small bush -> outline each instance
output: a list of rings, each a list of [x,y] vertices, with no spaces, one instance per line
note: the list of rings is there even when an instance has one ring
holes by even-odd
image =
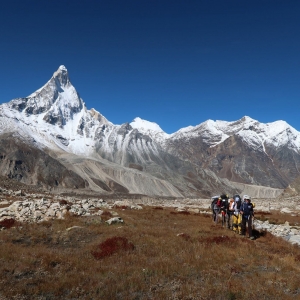
[[[189,235],[185,233],[181,233],[177,235],[181,237],[186,241],[192,240],[191,239],[190,235]]]
[[[270,224],[276,225],[282,223],[278,220],[280,219],[274,218],[270,218],[269,221]]]
[[[46,228],[50,228],[52,225],[52,223],[48,221],[43,221],[39,223],[39,225],[45,227]]]
[[[130,242],[129,242],[127,238],[121,237],[113,237],[108,239],[101,243],[98,247],[99,249],[95,251],[92,251],[92,255],[93,255],[95,259],[101,259],[112,255],[117,252],[122,251],[127,251],[132,250],[134,249],[134,245]]]
[[[212,215],[209,213],[204,213],[206,214],[201,214],[203,215],[199,214],[205,218],[212,218]]]
[[[272,213],[271,212],[259,211],[255,213],[257,214],[255,215],[272,215]]]
[[[181,211],[177,213],[179,214],[186,215],[190,215],[190,212],[188,211]]]
[[[0,227],[4,227],[4,228],[8,229],[14,226],[15,224],[15,220],[13,219],[4,219],[4,220],[0,222]]]
[[[112,213],[108,211],[102,211],[104,212],[100,215],[103,216],[112,217]]]
[[[295,259],[295,261],[299,262],[300,260],[300,255],[296,255],[294,259]]]
[[[229,291],[227,295],[227,299],[230,300],[235,300],[239,298],[237,296],[236,293]]]
[[[232,243],[232,238],[229,237],[225,235],[226,236],[221,235],[223,236],[219,236],[203,238],[202,238],[198,240],[202,243],[209,244],[215,244],[228,243]]]
[[[112,217],[113,217],[112,213],[108,211],[103,211],[102,215],[101,213],[101,218],[105,221],[111,218]]]
[[[116,205],[115,207],[114,205],[114,208],[119,209],[129,209],[129,206],[125,205],[121,205],[121,206]]]

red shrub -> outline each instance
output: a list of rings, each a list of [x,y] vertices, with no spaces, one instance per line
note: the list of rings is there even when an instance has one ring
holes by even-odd
[[[209,227],[214,231],[224,231],[224,227],[220,226],[216,226],[216,224],[213,224]]]
[[[92,255],[97,259],[101,259],[105,257],[110,256],[117,252],[122,251],[127,251],[132,250],[134,249],[134,245],[130,242],[129,242],[127,238],[121,237],[113,237],[108,239],[103,242],[98,246],[98,250],[94,251],[92,251]]]
[[[202,215],[204,218],[212,218],[211,214],[208,214],[208,213],[202,214]],[[200,215],[201,215],[201,214]]]
[[[181,211],[179,212],[178,213],[178,214],[189,215],[190,215],[190,212],[186,211]]]
[[[114,205],[114,208],[119,209],[129,209],[129,206],[125,205],[121,205],[121,206],[116,205],[115,207]]]
[[[261,211],[257,211],[256,214],[259,215],[272,215],[272,213],[270,212]]]
[[[300,260],[300,255],[296,255],[294,259],[295,259],[295,261],[299,262]]]
[[[100,215],[103,216],[112,217],[112,216],[111,212],[107,211],[102,211],[104,212]]]
[[[221,235],[223,236],[209,237],[200,239],[199,241],[203,243],[209,244],[213,244],[213,243],[217,244],[226,243],[231,243],[232,241],[230,237],[226,236]]]
[[[0,227],[4,227],[8,229],[14,226],[15,222],[15,220],[13,219],[4,219],[4,220],[0,222]]]

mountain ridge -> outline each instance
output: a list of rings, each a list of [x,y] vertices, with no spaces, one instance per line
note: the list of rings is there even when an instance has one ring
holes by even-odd
[[[72,155],[77,155],[103,162],[108,168],[116,168],[112,164],[116,164],[129,172],[132,179],[136,171],[141,176],[153,176],[162,182],[163,187],[168,181],[174,188],[171,194],[179,196],[188,195],[207,195],[218,189],[233,191],[237,188],[228,179],[247,184],[265,185],[274,188],[284,188],[298,176],[297,167],[300,162],[300,133],[284,121],[279,121],[263,124],[247,116],[233,122],[208,120],[196,126],[188,126],[170,134],[165,133],[158,124],[144,120],[138,117],[131,122],[119,125],[115,125],[109,121],[99,112],[94,109],[87,109],[82,99],[70,81],[68,72],[65,66],[60,66],[47,83],[36,91],[24,98],[17,98],[0,105],[0,135],[17,132],[23,139],[44,151],[48,148],[53,157],[58,153],[68,153]],[[105,182],[110,180],[121,185],[130,192],[134,190],[128,181],[115,174],[109,179],[102,177],[100,186],[105,187]],[[262,168],[256,172],[251,171],[252,166],[251,161],[253,155]],[[285,170],[283,162],[288,156],[290,170]],[[234,150],[234,145],[238,143],[244,152]],[[158,195],[164,194],[164,189],[156,191]],[[246,159],[248,167],[241,162]],[[230,158],[230,151],[236,155]],[[271,177],[268,181],[268,173]],[[154,178],[149,181],[154,182]]]
[[[300,150],[300,133],[286,122],[281,120],[269,123],[261,123],[247,116],[245,116],[240,119],[235,121],[208,120],[195,126],[190,126],[182,128],[172,134],[168,134],[163,131],[157,123],[152,122],[136,117],[133,121],[128,123],[133,128],[144,134],[149,134],[152,138],[157,139],[160,143],[163,138],[167,140],[180,138],[182,134],[187,138],[196,136],[200,133],[207,143],[213,146],[223,142],[232,135],[238,134],[242,136],[246,142],[256,145],[255,140],[260,139],[260,144],[273,142],[274,146],[278,147],[287,142],[287,140],[291,140],[290,147]],[[71,83],[69,77],[66,67],[62,65],[58,69],[47,83],[42,87],[25,98],[16,98],[7,103],[9,107],[20,112],[24,112],[27,117],[31,115],[42,115],[44,121],[63,128],[70,119],[77,121],[77,132],[81,134],[88,115],[88,121],[94,120],[99,122],[98,124],[92,123],[92,126],[98,125],[113,126],[121,126],[124,124],[116,125],[107,120],[102,114],[93,108],[88,110],[76,90]],[[78,121],[74,115],[81,111],[85,112]],[[287,138],[283,132],[292,134],[292,138]],[[249,131],[254,131],[257,135],[249,136]],[[256,126],[257,130],[253,130]],[[244,131],[248,131],[246,135]],[[47,92],[47,97],[44,96]]]

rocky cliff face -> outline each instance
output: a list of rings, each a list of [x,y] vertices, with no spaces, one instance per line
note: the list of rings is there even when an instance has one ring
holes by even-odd
[[[94,109],[88,110],[70,80],[67,69],[61,65],[47,83],[41,88],[27,97],[15,99],[0,106],[0,154],[4,157],[0,166],[0,175],[9,176],[25,183],[63,186],[92,189],[105,193],[112,193],[116,192],[179,197],[186,196],[205,196],[222,191],[230,193],[240,192],[234,182],[277,188],[284,188],[299,176],[298,167],[300,160],[300,133],[282,121],[267,124],[263,124],[248,117],[234,122],[216,121],[209,120],[197,126],[184,128],[171,135],[165,134],[157,124],[136,118],[133,122],[115,126]],[[27,146],[29,155],[24,157],[23,151]],[[14,159],[6,158],[14,152]],[[10,146],[8,153],[6,147],[7,141]],[[15,140],[16,132],[21,139]],[[11,160],[23,163],[10,163]]]
[[[84,188],[88,186],[88,183],[83,180],[80,176],[71,170],[67,169],[63,164],[53,158],[45,152],[24,142],[17,135],[13,136],[5,134],[1,136],[0,151],[0,173],[5,175],[9,178],[31,185],[35,185],[47,188],[60,186],[73,189]]]
[[[188,159],[200,167],[212,170],[217,176],[228,179],[235,182],[266,186],[276,188],[284,188],[292,181],[299,176],[298,167],[300,163],[299,142],[299,133],[283,121],[275,122],[272,124],[262,124],[248,117],[245,117],[236,122],[212,121],[208,121],[196,127],[184,132],[179,132],[167,140],[166,146],[168,151],[176,155],[182,159]]]

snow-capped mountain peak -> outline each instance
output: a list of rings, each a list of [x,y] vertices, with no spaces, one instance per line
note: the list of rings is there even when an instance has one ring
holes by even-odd
[[[129,124],[134,128],[140,129],[145,131],[149,131],[148,130],[159,132],[164,132],[157,123],[152,122],[145,120],[142,119],[138,117],[137,117]]]
[[[74,113],[77,113],[83,109],[84,103],[71,83],[69,77],[67,69],[62,64],[47,83],[42,87],[27,97],[14,99],[8,103],[9,107],[22,113],[26,116],[34,115],[41,116],[44,121],[53,125],[64,126],[68,120],[73,118]]]
[[[264,151],[265,145],[270,144],[274,145],[275,147],[279,147],[283,145],[287,145],[290,148],[300,152],[300,133],[284,121],[277,121],[269,123],[262,123],[245,115],[244,117],[236,121],[208,120],[196,126],[191,126],[181,129],[172,135],[172,138],[176,139],[187,138],[187,139],[199,137],[211,147],[213,147],[225,141],[229,137],[235,135],[240,136],[250,147]]]
[[[66,86],[70,84],[68,72],[65,66],[63,65],[61,65],[55,73],[54,71],[53,77],[58,85],[59,86]]]
[[[136,117],[130,124],[131,127],[138,130],[140,132],[144,134],[149,136],[162,145],[165,141],[170,135],[164,132],[157,123],[144,120],[138,117]]]
[[[63,71],[67,71],[67,69],[64,65],[60,65],[58,69],[59,70]]]

